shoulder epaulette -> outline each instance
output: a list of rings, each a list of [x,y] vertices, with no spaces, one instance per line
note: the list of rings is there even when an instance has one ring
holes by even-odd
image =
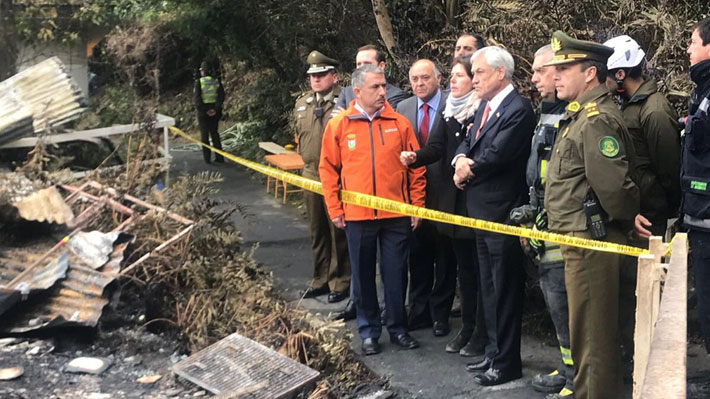
[[[585,104],[584,108],[586,112],[586,117],[589,118],[600,114],[596,102],[591,102],[586,104]]]

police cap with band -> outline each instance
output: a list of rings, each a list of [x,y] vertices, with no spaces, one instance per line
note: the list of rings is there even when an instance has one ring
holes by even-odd
[[[334,69],[339,63],[335,60],[325,55],[318,51],[314,50],[309,54],[307,58],[307,62],[309,65],[309,69],[307,70],[307,74],[310,74],[326,72]]]
[[[613,53],[614,49],[595,42],[574,39],[559,30],[553,33],[551,40],[552,49],[555,51],[553,59],[544,65],[546,66],[563,64],[582,61],[597,61],[606,64],[607,60]]]

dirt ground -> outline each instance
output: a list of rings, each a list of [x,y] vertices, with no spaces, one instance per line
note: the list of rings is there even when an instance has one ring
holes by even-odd
[[[184,357],[175,338],[161,334],[155,334],[141,328],[122,327],[109,331],[71,330],[55,331],[51,338],[7,338],[0,341],[0,368],[20,366],[24,368],[24,375],[14,380],[0,382],[0,399],[97,399],[144,398],[148,399],[189,398],[204,396],[206,392],[191,384],[177,381],[169,368]],[[65,370],[66,364],[76,357],[97,357],[107,359],[112,365],[99,375],[69,373]],[[135,381],[140,377],[157,374],[163,376],[152,384],[142,384]]]

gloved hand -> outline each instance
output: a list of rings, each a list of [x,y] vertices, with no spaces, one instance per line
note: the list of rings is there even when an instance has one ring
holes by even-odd
[[[547,215],[545,210],[543,210],[537,214],[535,218],[535,222],[533,226],[534,230],[542,231],[546,231],[548,228],[548,220]],[[540,257],[544,255],[545,249],[544,241],[539,240],[531,238],[529,244],[533,249]]]

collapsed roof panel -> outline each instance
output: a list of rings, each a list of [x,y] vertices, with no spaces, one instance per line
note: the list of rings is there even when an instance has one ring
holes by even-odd
[[[65,278],[61,279],[48,290],[40,295],[31,298],[25,303],[21,303],[6,314],[0,330],[11,333],[21,333],[39,329],[64,325],[96,326],[104,307],[110,301],[105,294],[106,287],[118,277],[118,271],[125,255],[125,250],[129,243],[125,241],[114,246],[107,261],[100,270],[95,270],[84,262],[81,257],[74,254],[69,255],[68,267]],[[7,271],[6,259],[0,259],[0,270],[5,275]],[[32,254],[25,254],[30,259]]]
[[[52,57],[24,70],[0,83],[0,145],[34,133],[38,133],[67,122],[79,116],[86,109],[86,102],[84,96],[74,82],[59,58]]]
[[[0,252],[0,288],[3,288],[0,305],[0,310],[9,309],[3,316],[0,331],[15,333],[21,333],[44,328],[66,325],[95,326],[109,300],[106,288],[120,276],[125,274],[156,254],[179,244],[179,251],[184,250],[194,225],[193,221],[162,208],[93,181],[88,181],[80,187],[65,185],[60,186],[71,194],[62,199],[77,216],[65,226],[70,232],[67,237],[57,242],[57,237],[44,237],[30,247],[7,249]],[[174,235],[143,248],[142,255],[122,269],[127,247],[134,237],[121,231],[131,230],[136,222],[152,216],[161,214],[177,223]],[[3,190],[0,185],[0,200],[13,201],[27,197],[37,188],[32,186],[32,181],[14,178],[15,190]],[[17,294],[3,294],[7,288],[17,289],[20,282],[30,287],[41,285],[36,280],[49,282],[53,272],[55,277],[53,284],[43,284],[47,289],[37,296],[30,292],[28,300],[17,303]],[[115,225],[111,232],[105,233],[98,231],[85,232],[80,231],[108,213]],[[60,264],[68,264],[64,269],[65,275],[60,277]]]

